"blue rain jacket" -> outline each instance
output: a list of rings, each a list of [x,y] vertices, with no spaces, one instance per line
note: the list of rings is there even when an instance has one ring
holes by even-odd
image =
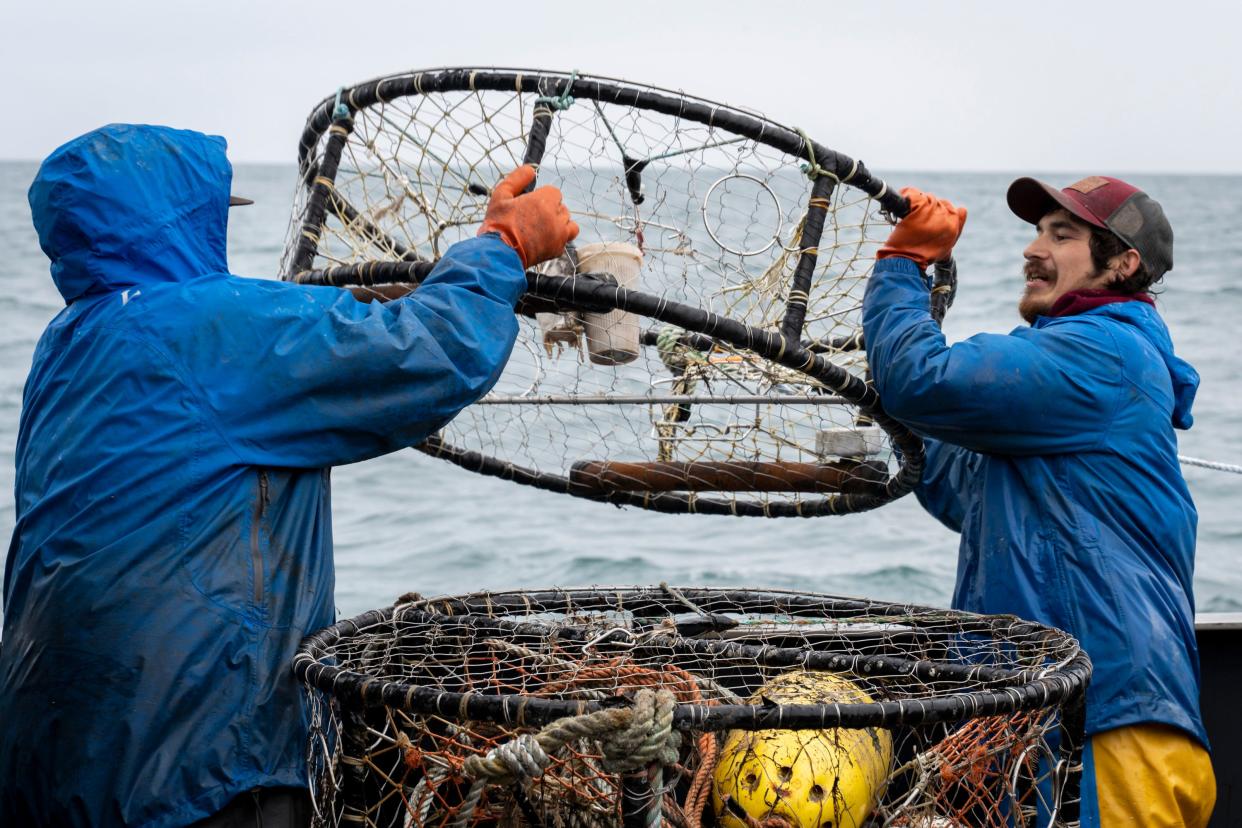
[[[1189,364],[1175,356],[1167,329],[1152,305],[1136,301],[1112,304],[1070,317],[1040,319],[1007,335],[980,334],[950,346],[929,314],[929,290],[915,264],[903,257],[879,260],[864,299],[863,322],[870,366],[886,411],[927,438],[927,468],[916,494],[926,510],[962,536],[953,607],[978,613],[1010,613],[1066,630],[1078,638],[1095,665],[1087,705],[1087,734],[1141,722],[1159,722],[1179,727],[1208,744],[1199,709],[1198,654],[1194,635],[1192,581],[1197,513],[1180,470],[1174,428],[1189,428],[1198,375]],[[1093,809],[1093,796],[1084,801],[1085,816]]]
[[[362,304],[345,290],[235,277],[227,273],[225,240],[231,173],[222,138],[163,128],[113,125],[62,146],[44,162],[29,192],[33,218],[56,283],[68,303],[39,341],[26,387],[16,455],[17,523],[6,561],[3,640],[0,644],[0,825],[185,825],[210,814],[254,786],[306,785],[307,713],[289,664],[301,637],[334,622],[329,467],[380,455],[419,442],[494,385],[517,337],[514,304],[526,285],[519,257],[493,235],[456,245],[414,295],[388,303]]]

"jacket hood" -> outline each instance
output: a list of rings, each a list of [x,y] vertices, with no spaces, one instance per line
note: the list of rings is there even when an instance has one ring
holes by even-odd
[[[1091,312],[1107,315],[1125,322],[1137,329],[1159,352],[1169,373],[1172,383],[1174,398],[1172,421],[1176,428],[1189,429],[1193,423],[1191,410],[1200,380],[1198,373],[1189,363],[1174,354],[1171,338],[1166,325],[1153,306],[1140,302],[1129,302],[1121,304],[1112,304],[1097,309]]]
[[[159,126],[114,124],[94,130],[58,148],[42,164],[27,194],[41,247],[51,261],[51,275],[67,304],[83,296],[163,282],[184,281],[206,273],[227,271],[226,244],[228,202],[232,176],[224,138]]]

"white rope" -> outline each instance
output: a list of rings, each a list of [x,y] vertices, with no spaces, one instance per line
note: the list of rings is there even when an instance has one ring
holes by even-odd
[[[1238,474],[1242,474],[1242,465],[1237,465],[1178,455],[1178,460],[1184,465],[1201,467],[1214,470]]]

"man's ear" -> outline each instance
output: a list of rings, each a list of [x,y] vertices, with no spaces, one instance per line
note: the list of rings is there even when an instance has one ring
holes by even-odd
[[[1135,273],[1141,264],[1141,257],[1136,249],[1131,248],[1113,257],[1108,264],[1108,268],[1117,276],[1112,280],[1112,284],[1117,284],[1125,281]]]

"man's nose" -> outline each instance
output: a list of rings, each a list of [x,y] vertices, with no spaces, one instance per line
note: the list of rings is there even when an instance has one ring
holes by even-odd
[[[1041,237],[1037,236],[1023,251],[1023,257],[1028,260],[1042,257],[1046,255],[1046,247],[1042,242]]]

